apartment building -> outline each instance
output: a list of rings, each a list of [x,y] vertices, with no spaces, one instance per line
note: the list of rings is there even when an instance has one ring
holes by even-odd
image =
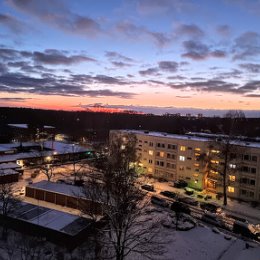
[[[206,189],[213,192],[219,193],[223,193],[223,177],[220,168],[223,167],[223,158],[218,156],[219,152],[218,147],[214,147],[216,138],[221,136],[207,134],[195,133],[192,135],[179,135],[155,132],[136,130],[110,130],[110,139],[115,135],[127,137],[128,134],[135,134],[137,141],[136,146],[137,154],[139,158],[139,165],[142,167],[143,173],[156,178],[164,178],[170,181],[181,179],[186,181],[189,187],[200,190]],[[260,201],[260,142],[248,142],[241,140],[232,144],[235,148],[233,158],[228,161],[227,179],[227,194],[230,197],[251,201]],[[210,164],[216,167],[210,167],[206,159],[210,160]]]

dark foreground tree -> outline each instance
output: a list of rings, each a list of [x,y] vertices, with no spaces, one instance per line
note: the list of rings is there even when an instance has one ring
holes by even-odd
[[[226,206],[227,204],[227,189],[232,180],[229,176],[234,176],[234,173],[238,170],[241,163],[241,156],[238,154],[241,154],[244,148],[238,144],[240,143],[238,134],[242,132],[237,128],[240,122],[245,119],[245,114],[241,111],[229,111],[225,116],[226,123],[224,131],[224,134],[219,136],[216,140],[211,143],[208,154],[205,158],[207,165],[208,170],[220,175],[222,180],[223,192],[223,205]]]
[[[136,154],[136,137],[131,134],[118,135],[111,138],[109,154],[104,165],[102,181],[97,181],[88,184],[94,188],[85,187],[86,195],[94,201],[102,201],[102,210],[106,220],[106,225],[99,229],[99,241],[100,249],[99,256],[95,258],[106,258],[122,260],[131,255],[133,258],[135,254],[141,254],[143,258],[152,258],[163,253],[165,243],[160,238],[160,222],[155,219],[149,219],[145,213],[149,201],[135,184],[135,168],[134,166],[137,161]]]

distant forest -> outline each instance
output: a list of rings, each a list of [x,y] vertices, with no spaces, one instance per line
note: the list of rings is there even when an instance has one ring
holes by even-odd
[[[16,133],[8,128],[6,124],[28,124],[29,128],[25,134],[29,136],[34,134],[37,128],[41,130],[44,125],[55,126],[55,133],[61,133],[69,135],[76,140],[83,136],[93,141],[105,141],[108,137],[109,130],[114,129],[134,129],[166,132],[170,133],[183,134],[190,131],[195,132],[218,133],[223,134],[228,131],[228,119],[217,117],[212,118],[206,117],[201,118],[189,117],[182,117],[175,115],[163,115],[161,116],[148,114],[108,113],[80,111],[75,112],[51,110],[47,110],[23,108],[10,108],[0,107],[0,142],[8,141]],[[236,128],[236,134],[246,136],[253,137],[260,136],[260,118],[246,118],[238,121]]]

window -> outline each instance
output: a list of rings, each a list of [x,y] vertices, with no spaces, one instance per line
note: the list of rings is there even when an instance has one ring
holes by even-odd
[[[192,175],[194,176],[192,177],[198,177],[200,175],[196,173]]]
[[[251,160],[252,158],[252,161],[256,162],[257,160],[257,156],[252,156]]]
[[[191,167],[186,167],[186,170],[191,170]]]
[[[249,155],[244,155],[243,158],[243,160],[249,160]]]
[[[166,166],[168,168],[175,169],[176,167],[176,165],[171,163],[167,163]]]
[[[151,164],[153,163],[153,160],[149,159],[148,163],[149,161],[149,164]]]
[[[254,197],[254,192],[250,191],[249,192],[249,197],[252,197],[250,198]]]
[[[201,151],[201,150],[202,149],[198,148],[193,149],[198,152]]]
[[[249,183],[249,184],[254,186],[255,184],[255,180],[251,179]]]
[[[186,149],[191,150],[192,150],[192,147],[189,147]]]
[[[234,164],[229,164],[229,166],[231,169],[235,169],[236,167],[236,165]]]
[[[219,164],[219,161],[215,160],[211,160],[211,163],[215,164]]]
[[[235,190],[234,187],[230,186],[228,186],[228,192],[233,193],[234,193]]]
[[[142,143],[142,140],[138,140],[139,143]]]
[[[183,156],[179,156],[179,160],[181,161],[185,161],[185,157]]]
[[[184,166],[179,166],[179,170],[182,171],[184,170]]]
[[[251,168],[251,173],[255,174],[256,172],[256,168]]]
[[[151,172],[153,171],[151,167],[149,167],[148,170],[149,173],[153,173]]]
[[[152,147],[153,147],[153,142],[149,142],[149,146]]]
[[[187,157],[187,160],[192,160],[192,158],[191,157]]]
[[[184,146],[180,146],[180,151],[186,151],[186,147]]]
[[[156,156],[163,157],[164,157],[164,152],[158,152],[157,151]]]
[[[211,153],[217,154],[221,152],[218,150],[211,150]]]
[[[199,164],[197,163],[194,164],[195,167],[199,167]]]
[[[233,175],[229,175],[229,180],[233,182],[235,181],[236,177]]]
[[[148,154],[152,156],[153,155],[153,151],[151,149],[150,151],[149,149]]]
[[[164,162],[162,161],[156,161],[156,165],[159,166],[163,167],[164,166]]]
[[[175,159],[175,154],[167,153],[167,158],[170,159]]]
[[[160,148],[160,147],[163,148],[165,147],[165,144],[163,143],[157,143],[156,146]]]
[[[168,144],[167,148],[168,146],[168,149],[175,150],[176,149],[176,145],[172,144]]]

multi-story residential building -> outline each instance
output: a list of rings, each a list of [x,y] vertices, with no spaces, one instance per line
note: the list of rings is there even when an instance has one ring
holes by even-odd
[[[110,139],[115,135],[127,136],[127,134],[135,134],[137,141],[136,146],[139,159],[139,165],[142,167],[144,174],[158,178],[164,178],[170,181],[174,181],[180,179],[187,181],[189,187],[200,190],[205,189],[215,192],[223,193],[223,180],[222,171],[217,169],[224,165],[223,159],[219,155],[219,147],[215,146],[216,138],[222,137],[217,135],[195,133],[192,135],[179,135],[155,132],[136,130],[112,130],[110,133]],[[239,140],[231,145],[236,148],[232,151],[233,159],[228,161],[228,167],[226,179],[227,181],[227,192],[228,196],[245,200],[256,201],[260,201],[260,142],[250,142]],[[209,167],[209,164],[214,165],[214,167]],[[206,162],[210,159],[210,163]]]

